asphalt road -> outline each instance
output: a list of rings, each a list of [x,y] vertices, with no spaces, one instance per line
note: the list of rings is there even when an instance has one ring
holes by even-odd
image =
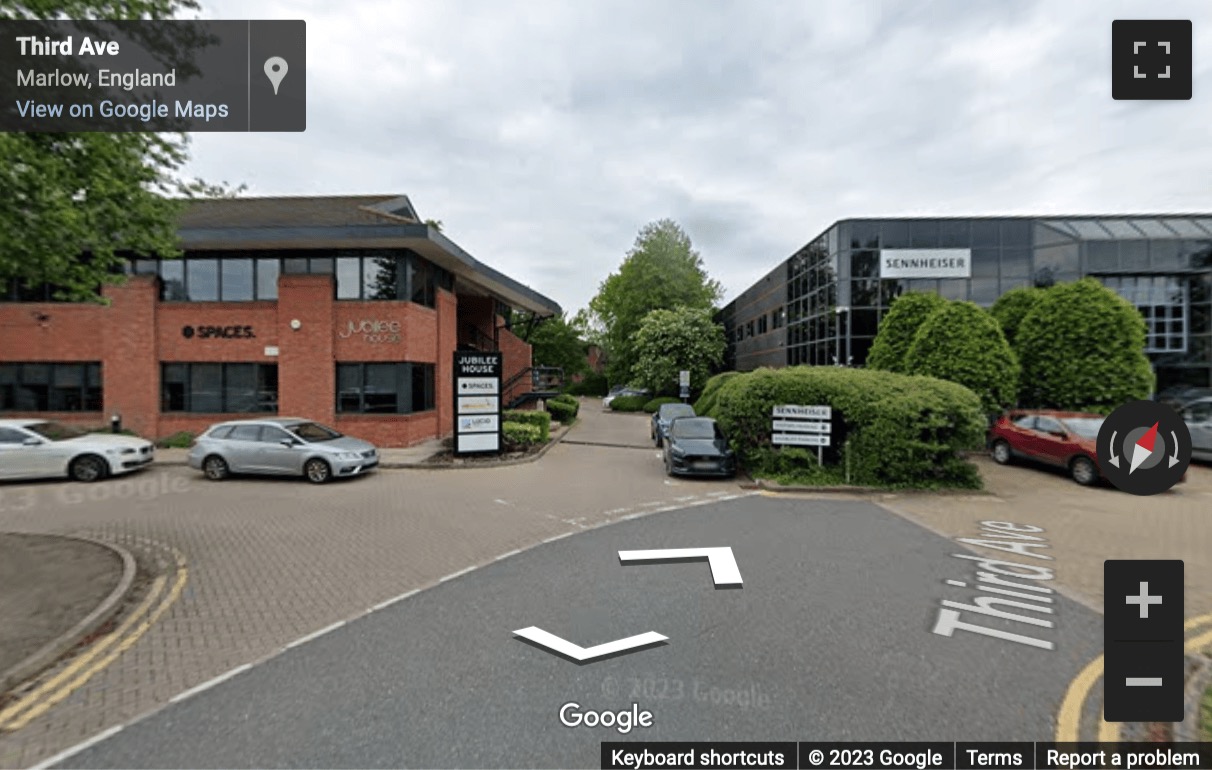
[[[281,654],[219,685],[168,707],[65,761],[72,767],[597,767],[601,740],[935,740],[942,741],[1049,740],[1063,690],[1083,664],[1101,652],[1101,620],[1093,611],[1057,595],[1051,651],[962,631],[949,638],[931,633],[941,599],[965,600],[975,594],[943,582],[971,577],[971,563],[953,557],[962,547],[869,503],[755,496],[635,519],[545,544],[444,583]],[[533,624],[585,647],[653,630],[670,638],[666,644],[581,666],[518,640],[512,632]],[[732,546],[745,585],[742,590],[715,590],[707,563],[619,565],[618,550]],[[640,708],[653,712],[654,726],[623,735],[610,728],[563,727],[557,712],[569,701],[594,710]],[[1026,626],[985,617],[985,624],[1023,633]]]

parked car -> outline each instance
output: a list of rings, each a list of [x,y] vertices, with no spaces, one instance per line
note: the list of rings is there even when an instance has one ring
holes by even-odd
[[[697,416],[691,405],[683,403],[669,403],[662,405],[654,412],[650,421],[650,436],[657,447],[661,447],[668,434],[671,422],[676,419]]]
[[[609,409],[612,401],[619,396],[636,396],[649,395],[649,390],[644,388],[638,388],[630,386],[616,386],[611,388],[607,395],[603,399],[603,409]]]
[[[266,418],[223,422],[212,426],[197,438],[189,454],[189,466],[201,471],[211,480],[222,480],[233,474],[301,475],[314,483],[324,483],[334,478],[358,476],[378,466],[379,457],[376,447],[369,442],[344,435],[331,428],[301,418]]]
[[[737,469],[736,456],[730,448],[725,434],[713,418],[697,417],[681,417],[672,422],[665,443],[664,461],[666,472],[669,476],[682,475],[734,476]]]
[[[1097,483],[1103,476],[1097,461],[1097,435],[1106,416],[1096,414],[1042,410],[1017,410],[1002,416],[993,425],[990,432],[990,449],[994,461],[1000,464],[1009,464],[1014,458],[1027,458],[1066,469],[1077,483],[1089,486]]]
[[[1188,428],[1192,443],[1192,458],[1207,461],[1212,461],[1212,398],[1204,398],[1189,404],[1181,411],[1182,417]]]
[[[55,422],[35,419],[0,419],[0,479],[9,480],[66,477],[82,482],[93,482],[107,477],[132,472],[154,461],[154,445],[143,438],[109,433],[90,433]]]

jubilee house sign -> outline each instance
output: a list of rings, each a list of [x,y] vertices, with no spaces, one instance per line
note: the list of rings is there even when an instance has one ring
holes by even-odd
[[[398,344],[401,340],[401,331],[402,325],[400,321],[385,319],[362,319],[348,321],[338,331],[338,336],[342,339],[349,339],[355,336],[360,336],[364,342],[375,344],[383,343],[392,344]]]

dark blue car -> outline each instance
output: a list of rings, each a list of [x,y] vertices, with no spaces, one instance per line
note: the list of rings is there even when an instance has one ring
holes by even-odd
[[[725,435],[714,419],[703,417],[683,417],[672,422],[665,444],[664,461],[667,474],[671,476],[679,475],[732,476],[736,474],[737,466],[735,454],[730,448]]]
[[[660,406],[652,415],[650,427],[650,435],[657,447],[661,447],[668,434],[669,427],[674,419],[697,416],[691,405],[682,403],[668,403]]]

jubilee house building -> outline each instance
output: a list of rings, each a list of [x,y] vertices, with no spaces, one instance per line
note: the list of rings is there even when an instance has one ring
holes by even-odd
[[[478,261],[438,230],[420,220],[407,196],[358,196],[342,197],[218,199],[192,202],[178,221],[184,256],[171,259],[132,258],[125,281],[102,289],[108,304],[55,302],[53,286],[42,284],[0,285],[0,417],[42,417],[88,426],[105,426],[117,415],[123,427],[153,439],[184,432],[195,434],[216,421],[276,414],[309,418],[385,446],[405,446],[452,433],[453,420],[453,358],[456,350],[495,351],[503,357],[502,405],[523,405],[533,396],[532,349],[508,326],[512,309],[545,318],[562,312],[556,302]]]

